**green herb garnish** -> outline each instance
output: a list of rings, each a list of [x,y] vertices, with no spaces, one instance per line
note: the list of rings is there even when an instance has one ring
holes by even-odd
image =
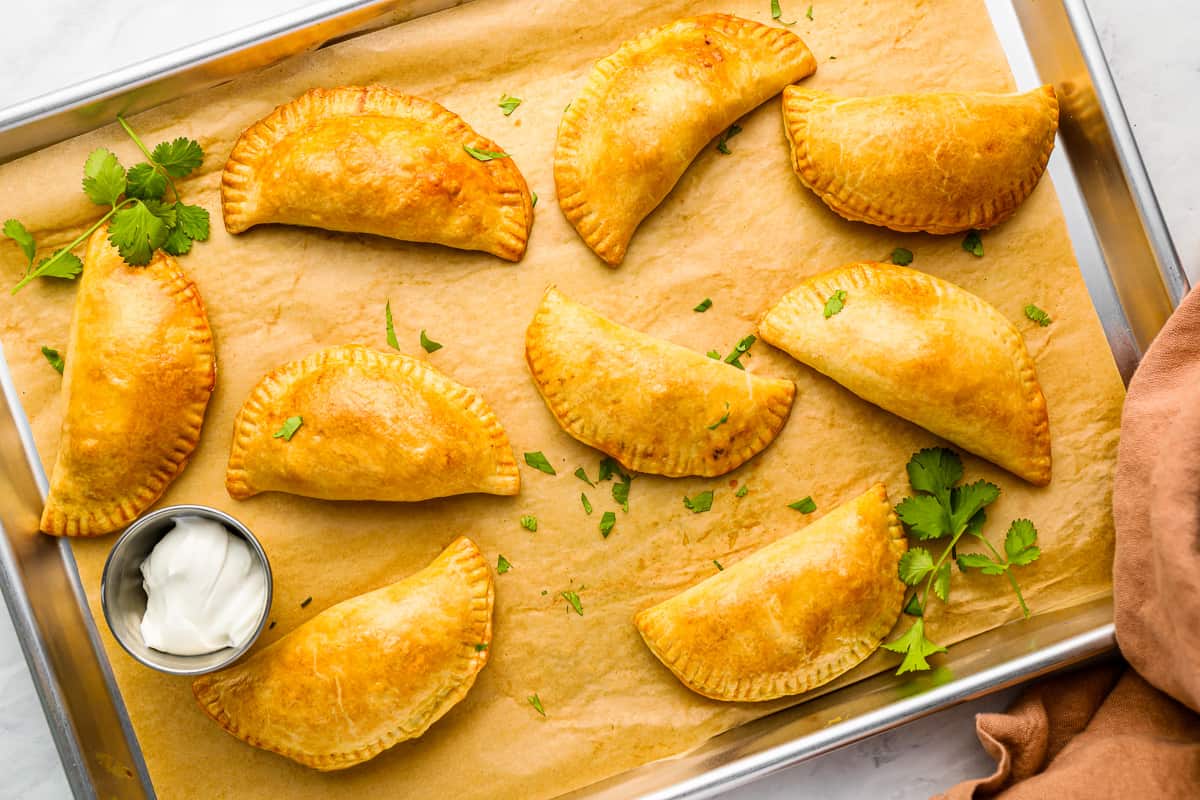
[[[477,643],[473,646],[476,652],[482,652],[488,650],[488,643]]]
[[[693,308],[693,312],[702,313],[708,310],[712,306],[712,302],[711,298],[705,298]]]
[[[60,375],[63,374],[65,365],[60,353],[56,350],[47,346],[41,346],[41,352],[49,363]]]
[[[706,355],[711,359],[717,360],[721,360],[721,355],[719,351],[713,350],[709,350]]]
[[[962,249],[972,254],[977,257],[982,257],[984,254],[983,245],[979,231],[972,230],[967,233],[962,242]]]
[[[721,418],[711,425],[706,427],[710,430],[715,430],[728,421],[730,413],[730,405],[727,401],[725,404],[725,412]]]
[[[732,154],[727,144],[729,140],[743,131],[741,127],[734,123],[719,137],[716,148],[721,154]]]
[[[814,17],[813,16],[813,5],[810,5],[807,10],[806,16],[809,21],[813,21]]]
[[[747,494],[748,490],[748,484],[743,484],[735,493],[735,497],[739,498],[743,497]]]
[[[717,560],[713,559],[712,563],[715,565],[718,570],[719,571],[723,571],[724,569],[723,565]]]
[[[808,496],[800,500],[788,504],[789,508],[799,511],[805,514],[810,514],[816,511],[817,507],[811,496]]]
[[[1027,304],[1024,309],[1025,316],[1032,321],[1043,327],[1050,325],[1052,320],[1048,314],[1037,306],[1033,304]]]
[[[388,345],[397,350],[401,349],[394,329],[393,318],[390,308],[390,298],[385,304],[385,316],[386,338]]]
[[[593,507],[585,492],[580,494],[582,507],[584,508],[586,515],[591,515],[593,512]]]
[[[273,434],[273,438],[280,438],[286,441],[290,441],[299,428],[303,425],[303,420],[301,416],[293,416],[286,419],[280,429]]]
[[[538,196],[536,191],[531,191],[532,202],[531,203],[531,209],[536,207],[538,200]]]
[[[526,464],[547,474],[552,475],[557,475],[556,471],[540,450],[533,452],[528,452],[524,453],[524,460]]]
[[[498,557],[497,566],[497,574],[504,574],[512,569],[512,565],[501,553]]]
[[[538,529],[538,522],[536,516],[530,515],[523,515],[520,519],[520,525],[524,528],[532,532],[536,532]]]
[[[578,615],[583,616],[583,610],[581,600],[577,592],[572,590],[566,590],[559,593],[568,602],[570,606]]]
[[[603,537],[607,538],[614,528],[616,519],[615,513],[611,511],[604,511],[599,524],[599,529]]]
[[[586,483],[590,486],[594,487],[595,485],[588,477],[586,471],[583,467],[580,467],[575,470],[574,475],[578,478]]]
[[[313,598],[310,596],[300,603],[300,608],[305,608],[311,603]]]
[[[497,159],[509,158],[509,154],[501,152],[481,150],[465,145],[462,147],[467,153],[477,160],[485,162]]]
[[[905,248],[896,248],[892,251],[891,258],[891,262],[896,265],[903,266],[908,266],[913,262],[914,256],[912,252]]]
[[[772,19],[778,21],[782,24],[787,25],[794,25],[797,21],[787,22],[782,20],[781,17],[782,13],[780,4],[780,0],[771,0],[771,15]]]
[[[429,338],[426,333],[425,329],[420,330],[420,346],[428,353],[432,353],[443,348],[443,345]]]
[[[498,106],[503,112],[504,116],[510,116],[522,102],[521,98],[514,97],[504,94],[500,99]]]
[[[541,701],[537,693],[535,693],[526,698],[531,705],[541,716],[546,717],[546,714]]]
[[[631,477],[627,475],[623,475],[621,481],[613,484],[611,492],[613,499],[622,509],[627,514],[629,510],[629,491],[631,487]]]
[[[744,367],[739,360],[748,352],[750,348],[756,341],[756,336],[752,335],[747,335],[740,340],[735,346],[733,350],[724,360],[724,362],[744,370]]]
[[[844,307],[847,295],[846,291],[838,289],[826,301],[824,308],[824,317],[827,319],[842,311]]]
[[[707,490],[697,494],[691,498],[684,496],[683,501],[683,505],[694,513],[701,513],[709,511],[711,509],[715,493],[711,490]]]

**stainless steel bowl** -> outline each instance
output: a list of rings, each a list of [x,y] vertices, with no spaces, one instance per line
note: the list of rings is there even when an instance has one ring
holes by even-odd
[[[110,552],[102,574],[101,599],[104,616],[116,640],[134,659],[156,670],[175,675],[198,675],[218,670],[233,663],[249,649],[259,636],[269,617],[273,591],[273,579],[269,562],[261,545],[248,528],[232,516],[211,507],[196,505],[177,505],[156,510],[135,521],[119,538]],[[228,647],[203,655],[181,656],[158,651],[145,644],[140,627],[147,605],[140,567],[152,550],[173,526],[174,519],[181,516],[198,516],[219,522],[230,532],[243,537],[266,570],[266,599],[261,616],[251,636],[237,647]]]

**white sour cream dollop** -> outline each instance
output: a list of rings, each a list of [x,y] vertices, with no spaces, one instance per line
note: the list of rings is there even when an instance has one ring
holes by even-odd
[[[159,651],[182,656],[205,654],[244,643],[252,634],[262,614],[266,600],[267,580],[264,567],[243,538],[232,533],[217,521],[195,516],[181,516],[174,519],[174,527],[159,542],[140,566],[148,606],[141,622],[142,637],[147,645]]]

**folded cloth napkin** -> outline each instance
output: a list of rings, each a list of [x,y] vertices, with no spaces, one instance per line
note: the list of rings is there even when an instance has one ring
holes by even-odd
[[[1059,798],[1063,800],[1113,798],[1200,799],[1200,589],[1200,290],[1190,293],[1154,341],[1131,381],[1124,407],[1113,497],[1116,537],[1113,581],[1117,643],[1129,665],[1106,665],[1038,682],[1026,689],[1007,713],[978,715],[977,735],[998,766],[992,776],[958,784],[941,797],[952,800]]]

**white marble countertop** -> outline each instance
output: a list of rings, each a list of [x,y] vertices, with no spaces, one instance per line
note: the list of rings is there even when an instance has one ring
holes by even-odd
[[[1193,284],[1200,280],[1200,201],[1194,187],[1200,182],[1200,51],[1195,47],[1200,26],[1200,5],[1172,0],[1144,0],[1132,6],[1122,0],[1089,0],[1089,5],[1175,243]],[[140,41],[137,56],[161,53],[306,4],[306,0],[204,0],[202,15],[188,14],[186,26],[175,22],[197,5],[187,0],[13,0],[5,5],[5,40],[0,52],[0,108],[133,62],[135,55],[125,42]],[[973,737],[973,714],[1003,708],[1013,693],[1009,692],[961,706],[816,759],[730,793],[731,800],[817,797],[838,800],[868,797],[892,800],[923,798],[959,780],[987,773],[992,766]],[[0,612],[0,751],[5,757],[0,780],[0,799],[45,800],[69,797],[69,791],[8,615]]]

